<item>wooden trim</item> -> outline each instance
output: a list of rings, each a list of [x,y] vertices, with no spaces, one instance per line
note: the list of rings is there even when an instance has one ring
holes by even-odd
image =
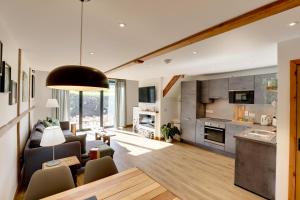
[[[108,74],[114,71],[120,70],[133,65],[137,64],[141,64],[146,61],[170,52],[187,46],[215,36],[229,31],[249,24],[257,21],[291,9],[300,6],[300,0],[278,0],[274,2],[263,6],[241,15],[211,27],[207,29],[190,36],[178,41],[154,51],[140,57],[134,59],[126,63],[108,70],[104,73]]]
[[[28,113],[35,109],[35,106],[32,106],[31,108],[23,112],[23,113],[9,121],[8,123],[0,127],[0,137],[1,137],[10,129],[18,123],[19,123],[21,119],[25,117]]]
[[[289,189],[288,191],[289,195],[288,199],[291,200],[295,200],[296,196],[296,163],[297,141],[297,90],[297,65],[300,65],[300,60],[293,60],[291,61],[290,62],[290,142],[289,163]]]
[[[172,77],[172,78],[166,86],[163,91],[163,96],[164,98],[167,94],[178,80],[182,77],[184,77],[184,75],[176,75]]]
[[[22,49],[18,49],[18,77],[17,94],[17,117],[20,117],[20,113],[21,97],[20,99],[21,93],[21,84],[22,62]],[[20,159],[21,155],[20,151],[21,152],[20,131],[20,120],[18,120],[17,123],[17,160],[17,171],[18,181],[20,184],[21,177],[20,179],[21,170]],[[0,132],[0,137],[1,135],[1,130]],[[5,133],[6,131],[2,132]],[[11,123],[14,124],[16,123]],[[10,128],[9,126],[8,128]]]

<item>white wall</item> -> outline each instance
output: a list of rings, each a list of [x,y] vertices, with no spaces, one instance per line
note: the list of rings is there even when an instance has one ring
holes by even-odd
[[[289,138],[290,122],[290,73],[290,60],[300,59],[300,53],[299,49],[300,45],[300,38],[295,39],[279,43],[278,46],[278,103],[278,114],[277,137],[277,149],[276,172],[276,199],[281,200],[288,199],[288,181],[289,159],[289,144],[290,136]]]
[[[42,71],[37,71],[35,72],[36,80],[36,101],[35,118],[34,116],[35,121],[46,119],[47,116],[51,116],[51,109],[47,108],[46,107],[46,103],[49,98],[52,98],[52,94],[51,89],[47,88],[46,85],[46,79],[49,73],[50,72]]]
[[[126,125],[132,125],[133,123],[133,107],[139,106],[138,105],[138,89],[139,85],[138,81],[136,81],[126,80]]]
[[[15,192],[17,188],[17,154],[17,130],[15,126],[0,136],[0,199],[3,200],[8,200],[13,199]],[[12,68],[12,80],[17,81],[18,63],[18,46],[7,30],[3,23],[0,20],[0,39],[3,44],[3,58]],[[8,93],[0,93],[0,127],[4,125],[11,120],[17,116],[17,104],[10,106],[8,104]],[[26,140],[28,136],[28,115],[23,118],[20,123],[21,129],[20,137],[21,143],[21,149],[23,148]],[[29,75],[29,67],[28,63],[23,56],[22,63],[22,67],[25,72]],[[28,102],[22,102],[20,107],[21,113],[28,109]],[[22,91],[22,85],[21,88]]]

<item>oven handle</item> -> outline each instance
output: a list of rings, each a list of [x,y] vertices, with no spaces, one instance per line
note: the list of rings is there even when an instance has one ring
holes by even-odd
[[[209,127],[205,126],[205,128],[213,130],[224,131],[224,129],[218,128]]]

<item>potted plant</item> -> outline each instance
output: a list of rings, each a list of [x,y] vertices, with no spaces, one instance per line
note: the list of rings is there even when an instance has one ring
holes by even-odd
[[[170,123],[166,124],[165,124],[161,126],[161,133],[166,142],[172,142],[172,140],[175,136],[177,141],[178,139],[178,135],[179,137],[179,142],[180,140],[180,133],[179,129],[175,126],[171,126],[173,125]]]

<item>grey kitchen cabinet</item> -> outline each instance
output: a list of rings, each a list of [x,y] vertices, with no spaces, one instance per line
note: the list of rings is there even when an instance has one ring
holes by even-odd
[[[181,138],[185,141],[193,143],[195,143],[196,138],[196,120],[197,92],[197,81],[185,81],[181,83],[181,131],[182,133]]]
[[[274,101],[277,101],[277,91],[275,87],[275,90],[268,90],[268,82],[273,82],[277,84],[277,77],[276,73],[271,73],[273,74],[268,74],[256,75],[255,78],[255,92],[254,103],[257,104],[270,104]]]
[[[204,144],[204,127],[205,121],[200,119],[197,119],[196,126],[196,143],[199,144]]]
[[[234,184],[243,188],[244,188],[265,198],[274,200],[275,198],[276,167],[276,145],[269,144],[241,138],[237,138],[236,145],[237,149],[235,163],[235,173]]]
[[[209,98],[214,99],[228,99],[228,96],[229,80],[226,78],[222,79],[217,79],[209,80]]]
[[[229,78],[229,90],[235,90],[237,91],[242,90],[240,91],[249,90],[254,90],[254,76],[242,76],[240,77],[233,77]]]
[[[235,154],[236,150],[236,138],[235,140],[234,136],[246,130],[246,129],[250,127],[248,127],[244,125],[232,124],[233,123],[228,123],[226,124],[225,137],[225,151],[230,153]]]
[[[203,103],[211,103],[212,101],[209,97],[209,80],[206,80],[202,81],[198,81],[198,102]]]

